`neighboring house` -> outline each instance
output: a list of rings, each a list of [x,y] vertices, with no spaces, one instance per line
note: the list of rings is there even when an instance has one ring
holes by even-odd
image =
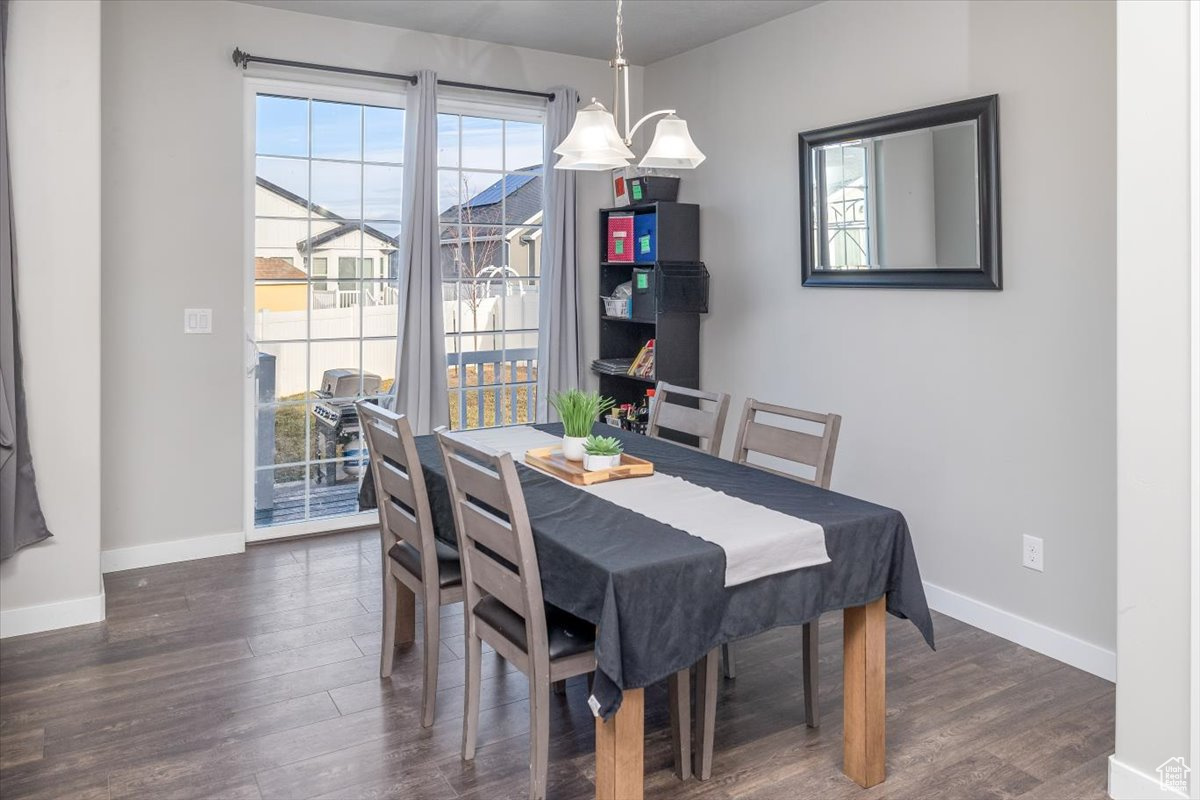
[[[256,226],[255,241],[256,281],[265,279],[258,275],[258,260],[287,263],[297,270],[284,279],[306,280],[312,276],[313,308],[351,307],[360,304],[358,277],[381,282],[364,286],[370,303],[381,304],[395,297],[395,289],[385,283],[394,281],[398,273],[397,239],[371,225],[349,220],[317,205],[313,206],[310,221],[307,200],[259,176],[255,190]],[[304,310],[306,287],[298,286],[302,291],[298,305],[269,310]],[[256,285],[256,311],[266,307],[259,304],[260,286]],[[270,292],[271,296],[295,297],[295,293]]]
[[[294,266],[290,260],[277,257],[265,257],[255,256],[255,310],[284,311],[304,310],[307,296],[306,273]]]
[[[535,165],[507,175],[484,188],[468,185],[464,187],[470,198],[467,202],[450,207],[439,216],[442,223],[442,262],[444,280],[459,277],[520,277],[540,274],[542,222],[543,214],[542,165]]]

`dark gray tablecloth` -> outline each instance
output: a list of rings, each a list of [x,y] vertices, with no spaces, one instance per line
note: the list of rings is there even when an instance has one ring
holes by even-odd
[[[546,601],[598,625],[597,672],[593,690],[606,719],[619,707],[623,689],[648,686],[694,663],[717,645],[776,627],[815,620],[821,613],[865,604],[886,593],[889,613],[914,623],[932,649],[934,645],[933,628],[906,521],[900,512],[683,448],[670,443],[597,424],[596,432],[619,437],[629,453],[651,460],[657,470],[823,526],[831,562],[725,588],[725,552],[716,545],[576,489],[522,465],[519,470],[533,529]],[[434,436],[416,438],[431,501],[437,537],[453,543],[455,536],[443,465]],[[368,470],[359,496],[362,508],[375,508],[374,487]],[[559,436],[560,425],[541,425],[537,428]]]

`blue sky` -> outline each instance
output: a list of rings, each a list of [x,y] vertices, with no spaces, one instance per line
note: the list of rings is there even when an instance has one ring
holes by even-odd
[[[387,162],[367,165],[313,162],[311,187],[306,162],[282,157],[305,157],[309,155],[308,119],[310,104],[308,100],[261,95],[257,103],[257,174],[346,218],[358,218],[361,208],[366,219],[396,219],[400,212],[403,168],[404,110],[312,100],[312,157]],[[461,139],[462,182],[456,170],[440,172],[439,213],[486,188],[499,177],[471,171],[478,169],[519,169],[539,164],[542,158],[542,126],[538,124],[439,114],[439,167],[458,167]]]

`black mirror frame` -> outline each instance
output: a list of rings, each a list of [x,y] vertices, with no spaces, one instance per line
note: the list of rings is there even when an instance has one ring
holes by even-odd
[[[807,286],[830,286],[994,290],[1001,290],[1001,246],[998,94],[986,96],[807,132],[799,134],[799,158],[802,285]],[[975,121],[977,125],[978,180],[980,220],[980,268],[825,270],[816,268],[811,164],[813,148],[830,143],[891,134],[964,121]]]

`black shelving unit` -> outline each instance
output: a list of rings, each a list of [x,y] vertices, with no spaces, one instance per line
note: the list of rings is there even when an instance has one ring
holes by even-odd
[[[652,269],[661,275],[662,263],[702,265],[699,260],[699,206],[692,204],[661,201],[617,208],[602,209],[599,214],[600,238],[599,266],[601,296],[611,296],[618,285],[633,280],[634,268]],[[598,372],[601,393],[614,399],[617,404],[641,402],[646,390],[660,380],[687,387],[699,388],[699,311],[655,311],[652,318],[636,319],[608,316],[600,299],[601,308],[599,346],[599,359],[634,358],[650,338],[655,340],[655,375],[653,379],[622,375],[612,375]],[[608,261],[608,217],[613,213],[655,214],[657,247],[652,261],[620,262]]]

